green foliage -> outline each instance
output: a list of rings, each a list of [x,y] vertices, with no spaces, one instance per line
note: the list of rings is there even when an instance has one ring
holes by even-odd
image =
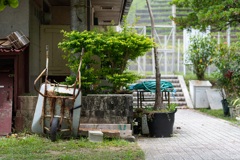
[[[142,117],[142,114],[146,114],[159,113],[159,112],[164,113],[170,113],[175,111],[177,107],[177,104],[175,103],[170,103],[166,108],[157,110],[154,110],[153,106],[147,106],[144,108],[137,108],[135,109],[135,113],[138,117]]]
[[[172,17],[170,18],[175,21],[177,25],[181,26],[182,30],[184,28],[192,28],[190,27],[199,28],[205,30],[209,25],[214,29],[222,30],[227,28],[228,25],[232,26],[236,26],[239,24],[240,6],[240,1],[232,0],[179,0],[172,0],[171,4],[175,4],[177,7],[182,8],[187,8],[191,9],[191,13],[190,11],[186,16]]]
[[[99,74],[95,74],[98,72],[93,68],[93,66],[98,64],[99,62],[92,58],[93,54],[92,51],[95,51],[96,54],[99,54],[99,51],[96,51],[96,46],[100,44],[95,43],[95,45],[92,45],[94,39],[98,39],[97,34],[93,31],[82,31],[84,32],[72,31],[70,32],[62,31],[64,36],[63,42],[60,42],[58,46],[67,54],[63,54],[63,58],[67,60],[67,65],[70,69],[72,73],[71,75],[66,78],[66,83],[69,84],[73,84],[75,81],[79,65],[80,55],[83,47],[85,49],[85,53],[82,58],[81,75],[82,90],[85,92],[89,92],[92,84],[95,84],[99,82]]]
[[[230,46],[224,43],[219,45],[218,49],[218,53],[214,59],[214,65],[219,69],[215,71],[215,74],[214,74],[217,79],[217,83],[218,87],[223,88],[225,91],[228,97],[234,97],[239,96],[240,90],[239,85],[240,87],[240,81],[239,83],[240,75],[240,65],[239,67],[240,61],[240,49],[238,41],[237,43],[234,43]]]
[[[80,53],[83,47],[85,50],[85,54],[84,52],[81,70],[82,80],[82,85],[87,91],[92,85],[99,86],[100,79],[106,79],[110,81],[113,85],[113,89],[117,90],[136,79],[136,75],[125,72],[127,68],[129,60],[134,60],[138,57],[143,55],[154,46],[153,40],[143,35],[137,34],[134,28],[129,27],[125,19],[121,32],[118,32],[113,29],[113,27],[108,27],[106,31],[102,32],[97,30],[80,32],[74,31],[69,32],[63,31],[64,37],[63,41],[59,43],[59,47],[65,52],[64,58],[67,59],[68,63],[67,65],[73,73],[69,79],[68,77],[68,81],[73,80],[76,75],[78,67]]]
[[[171,103],[167,106],[167,110],[170,112],[174,112],[176,110],[177,104],[175,103]]]
[[[13,8],[17,8],[19,4],[18,0],[0,0],[0,11],[4,10],[6,6],[9,6]]]
[[[234,107],[239,108],[240,106],[240,97],[238,97],[234,99],[231,101],[231,103]]]
[[[213,58],[215,56],[216,52],[216,43],[215,39],[211,38],[211,36],[209,35],[204,37],[202,36],[195,36],[191,37],[190,41],[191,41],[190,45],[188,49],[189,59],[192,62],[193,66],[193,71],[196,75],[198,80],[204,80],[204,75],[206,70],[208,66],[212,64]]]
[[[189,81],[192,80],[197,80],[197,79],[196,75],[191,72],[192,73],[186,73],[186,75],[184,75],[184,79],[187,87],[189,87]],[[207,74],[205,74],[205,80],[209,80],[210,82],[213,86],[214,88],[216,84],[217,79],[216,81],[215,73],[214,75],[213,73],[209,75]]]
[[[118,74],[108,75],[106,76],[110,83],[112,83],[114,87],[113,90],[115,91],[120,88],[123,87],[127,88],[127,84],[137,82],[135,81],[139,79],[142,77],[134,73],[130,72],[123,72],[122,74]]]

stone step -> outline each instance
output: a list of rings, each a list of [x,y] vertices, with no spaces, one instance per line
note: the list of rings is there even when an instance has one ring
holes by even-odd
[[[176,104],[176,108],[188,108],[187,105],[187,103],[185,102],[172,102],[170,103],[175,103]],[[142,103],[143,108],[144,107],[147,107],[154,106],[154,101],[150,101],[152,102],[146,102]],[[137,103],[134,102],[133,104],[134,108],[137,108]],[[167,102],[163,102],[164,105],[167,105]]]
[[[180,96],[176,97],[170,97],[170,102],[177,101],[185,101],[185,97],[183,96],[180,97]],[[144,98],[149,100],[152,101],[150,100],[154,101],[155,96],[147,96],[146,98],[146,95]],[[137,101],[137,97],[133,97],[133,101]]]
[[[170,95],[171,96],[181,96],[185,95],[183,94],[181,86],[179,87],[175,87],[174,90],[175,88],[175,92],[171,92]],[[144,92],[144,96],[154,96],[155,94],[156,93],[148,92]],[[134,97],[137,96],[137,91],[135,90],[133,90],[132,94]]]
[[[176,84],[174,85],[179,84],[179,80],[177,78],[173,77],[165,77],[160,79],[162,80],[160,81],[166,81],[171,82],[173,85]],[[146,81],[156,81],[156,79],[150,78],[143,78],[145,79],[140,79],[135,83],[140,83]]]
[[[183,78],[180,78],[179,80],[179,76],[173,75],[162,75],[161,80],[165,80],[170,82],[173,84],[174,88],[176,91],[175,93],[171,93],[169,99],[170,97],[170,103],[176,103],[178,108],[186,108],[188,104],[186,101],[185,95],[183,92],[184,89],[184,92],[188,92],[186,89],[186,87]],[[148,101],[142,101],[142,106],[153,106],[154,104],[155,97],[155,93],[147,92],[144,93],[144,98],[148,99],[146,100]],[[135,91],[131,94],[133,94],[133,106],[137,106],[137,92]],[[146,78],[139,80],[138,83],[140,83],[144,81],[151,81],[151,80],[155,81],[155,77],[146,77]],[[169,103],[167,101],[163,101],[164,105],[165,104]]]

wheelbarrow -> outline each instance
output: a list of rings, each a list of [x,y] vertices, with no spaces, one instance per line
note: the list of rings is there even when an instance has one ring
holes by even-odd
[[[81,78],[80,69],[82,61],[82,56],[85,49],[82,49],[78,71],[78,75],[76,76],[76,80],[74,84],[70,86],[68,85],[64,85],[56,83],[52,83],[48,81],[48,48],[46,45],[46,67],[36,79],[34,82],[34,89],[39,93],[38,98],[32,124],[32,132],[39,134],[49,135],[51,141],[56,141],[58,135],[62,137],[77,137],[78,135],[80,119],[81,103],[81,81],[80,83]],[[36,86],[37,83],[45,73],[45,82],[41,86],[39,90]]]

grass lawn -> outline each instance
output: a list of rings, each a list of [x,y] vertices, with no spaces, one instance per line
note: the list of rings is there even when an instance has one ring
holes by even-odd
[[[51,140],[41,136],[37,135],[23,134],[23,133],[16,136],[13,135],[8,138],[4,137],[0,137],[0,159],[7,160],[38,160],[42,159],[49,160],[95,160],[144,160],[144,153],[136,143],[132,142],[128,142],[124,140],[118,139],[106,139],[101,143],[96,143],[90,142],[85,138],[64,140],[59,138],[56,142],[51,142]]]
[[[226,120],[235,124],[239,124],[237,123],[238,121],[234,118],[229,117],[231,116],[224,116],[223,109],[212,110],[210,109],[200,108],[202,109],[196,109],[199,111],[212,116],[222,119]]]

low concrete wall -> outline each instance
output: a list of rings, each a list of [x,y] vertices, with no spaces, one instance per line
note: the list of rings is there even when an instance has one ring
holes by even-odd
[[[15,127],[16,131],[21,131],[26,130],[30,131],[31,130],[31,126],[35,110],[37,101],[37,96],[19,96],[18,99],[18,103],[16,115],[14,119]]]
[[[80,123],[87,123],[106,124],[125,124],[130,123],[132,122],[133,108],[133,98],[131,94],[92,94],[87,96],[83,97],[82,102],[81,116]]]
[[[133,109],[132,105],[133,103],[133,98],[131,94],[108,94],[104,95],[96,94],[85,96],[82,97],[82,103],[80,123],[108,124],[125,124],[130,123],[130,125],[132,121]],[[31,126],[34,115],[35,110],[37,101],[37,96],[19,96],[18,101],[17,112],[14,121],[16,131],[20,131],[27,130],[31,131]]]

